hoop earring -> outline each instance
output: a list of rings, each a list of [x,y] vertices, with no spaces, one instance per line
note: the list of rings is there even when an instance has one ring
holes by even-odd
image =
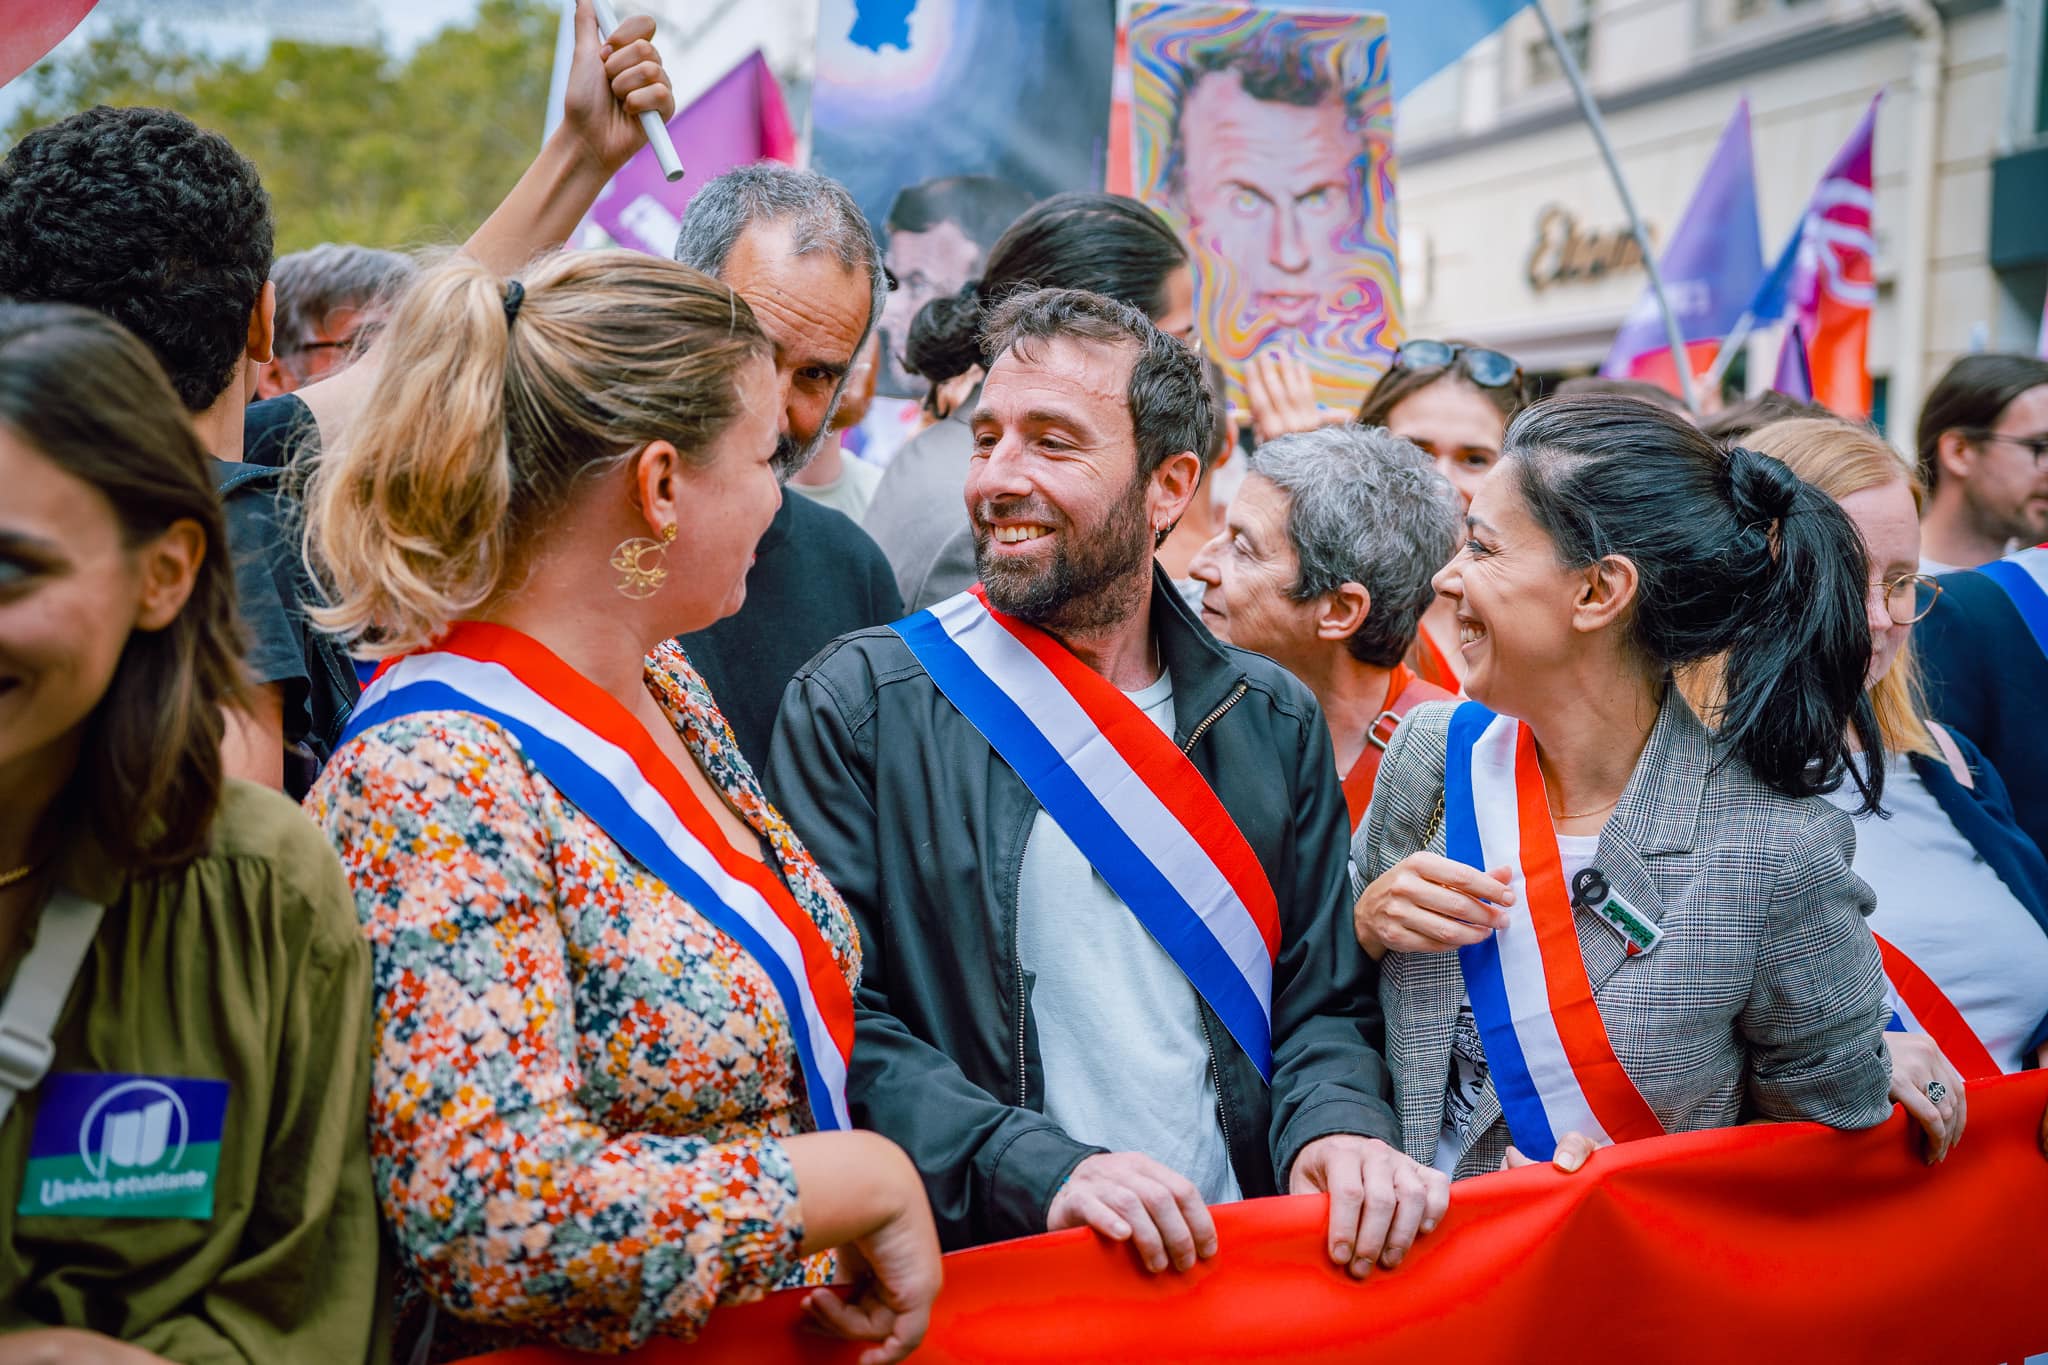
[[[610,557],[609,564],[622,575],[615,587],[620,594],[630,599],[641,600],[651,596],[662,586],[669,574],[664,562],[667,551],[677,536],[677,526],[672,523],[665,528],[660,540],[643,537],[634,537],[621,541]],[[647,561],[653,555],[653,564]]]

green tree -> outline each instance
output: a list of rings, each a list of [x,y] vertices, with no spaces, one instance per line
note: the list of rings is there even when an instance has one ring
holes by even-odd
[[[372,34],[361,47],[274,42],[259,59],[206,55],[168,33],[118,25],[64,58],[46,60],[24,76],[29,97],[5,127],[5,142],[94,104],[169,107],[222,134],[256,165],[273,202],[280,254],[328,240],[397,247],[461,241],[491,211],[530,161],[540,141],[560,10],[549,0],[484,0],[470,26],[446,29],[399,61]]]

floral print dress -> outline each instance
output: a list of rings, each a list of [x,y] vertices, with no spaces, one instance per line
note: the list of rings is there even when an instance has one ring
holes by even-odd
[[[374,957],[375,1040],[371,1125],[376,1190],[410,1279],[438,1302],[437,1359],[516,1341],[550,1341],[587,1350],[625,1350],[658,1333],[691,1338],[716,1305],[831,1277],[830,1256],[800,1260],[801,1216],[792,1168],[778,1139],[813,1128],[788,1014],[763,968],[564,799],[500,726],[462,712],[403,716],[368,730],[336,753],[305,803],[340,853]],[[858,934],[842,901],[761,790],[702,680],[672,643],[649,655],[644,680],[711,781],[762,840],[785,884],[819,928],[850,986],[859,974]]]

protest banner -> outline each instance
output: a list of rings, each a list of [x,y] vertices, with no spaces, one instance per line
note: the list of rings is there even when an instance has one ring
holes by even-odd
[[[877,389],[884,394],[922,396],[928,385],[901,365],[909,324],[925,301],[953,292],[977,274],[996,237],[1030,203],[1056,192],[1097,188],[1103,178],[1114,28],[1114,6],[1047,0],[917,0],[821,0],[816,75],[812,95],[812,164],[845,184],[875,229],[897,282],[880,321],[882,366]]]
[[[690,150],[684,176],[669,181],[654,146],[642,147],[612,178],[570,240],[576,246],[617,245],[666,258],[673,255],[684,209],[701,185],[731,169],[765,159],[788,163],[796,160],[797,140],[779,86],[762,53],[757,49],[667,121],[674,144]]]
[[[1389,46],[1384,19],[1377,15],[1270,11],[1243,4],[1145,2],[1133,6],[1128,31],[1133,111],[1131,150],[1133,194],[1167,218],[1187,241],[1195,259],[1197,327],[1202,349],[1223,367],[1233,403],[1243,403],[1245,362],[1269,346],[1291,351],[1309,367],[1322,403],[1354,409],[1388,364],[1400,337]]]
[[[1080,1229],[953,1254],[919,1362],[1297,1362],[1388,1360],[1714,1363],[1733,1361],[2014,1363],[2048,1350],[2048,1296],[2040,1292],[2043,1229],[2048,1227],[2048,1160],[2042,1149],[2048,1073],[2033,1072],[1970,1085],[1967,1133],[1940,1166],[1922,1164],[1918,1129],[1898,1113],[1880,1128],[1847,1134],[1812,1124],[1765,1124],[1655,1138],[1601,1150],[1575,1175],[1539,1165],[1458,1183],[1443,1225],[1421,1238],[1400,1268],[1356,1282],[1324,1257],[1324,1197],[1265,1198],[1216,1209],[1220,1254],[1185,1274],[1147,1275],[1130,1249]],[[697,1343],[655,1342],[620,1359],[631,1365],[771,1365],[854,1361],[861,1349],[802,1329],[801,1291],[718,1311]],[[524,1347],[477,1358],[489,1365],[568,1365],[570,1353]]]

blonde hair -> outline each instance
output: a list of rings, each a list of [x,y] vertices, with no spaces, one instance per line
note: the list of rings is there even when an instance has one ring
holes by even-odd
[[[418,648],[502,591],[520,569],[528,543],[586,475],[604,471],[656,438],[673,442],[686,460],[700,461],[738,411],[737,373],[747,361],[771,351],[748,305],[722,284],[684,265],[632,251],[555,253],[522,273],[516,313],[510,284],[473,259],[457,256],[421,275],[396,309],[381,348],[381,370],[361,412],[312,473],[307,492],[306,556],[333,603],[314,615],[321,626],[356,641],[356,652],[375,658]]]
[[[1925,489],[1914,467],[1869,427],[1835,418],[1801,417],[1774,421],[1752,432],[1740,443],[1782,461],[1800,478],[1837,501],[1859,492],[1903,482],[1911,495],[1917,512],[1924,502]],[[1941,758],[1922,715],[1918,676],[1909,636],[1886,675],[1868,690],[1886,749]]]

